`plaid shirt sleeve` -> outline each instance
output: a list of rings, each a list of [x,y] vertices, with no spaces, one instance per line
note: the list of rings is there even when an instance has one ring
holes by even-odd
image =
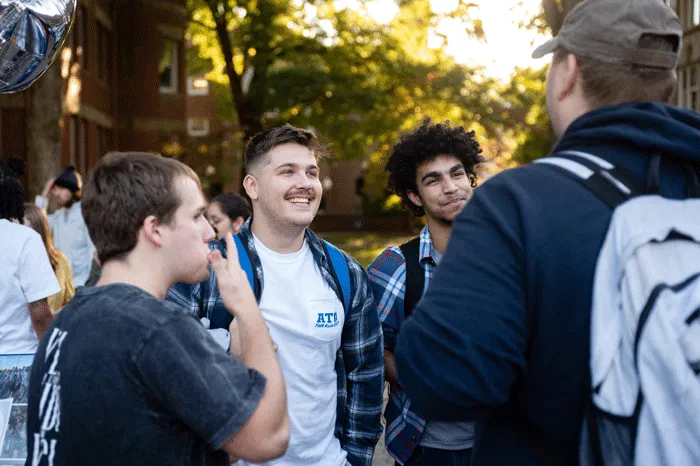
[[[373,262],[368,269],[369,277],[384,335],[384,348],[393,352],[396,344],[396,336],[399,328],[404,319],[405,277],[406,272],[405,259],[400,249],[393,246],[384,250]]]
[[[226,311],[219,293],[215,273],[210,265],[210,275],[208,279],[203,282],[197,284],[177,283],[170,289],[165,299],[176,304],[192,313],[196,318],[209,317],[215,311],[221,309]],[[208,243],[210,250],[219,250],[225,259],[226,255],[225,245],[221,242],[215,240]]]
[[[342,349],[347,381],[347,404],[342,434],[343,447],[348,454],[348,460],[352,466],[371,466],[374,449],[382,433],[381,415],[383,404],[384,370],[382,329],[367,274],[355,260],[346,255],[351,275],[351,282],[354,286],[354,293],[343,331]]]

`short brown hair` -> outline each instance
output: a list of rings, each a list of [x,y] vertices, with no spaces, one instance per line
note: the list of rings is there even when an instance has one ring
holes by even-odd
[[[575,55],[581,75],[583,92],[593,108],[598,108],[620,104],[641,101],[651,101],[667,103],[672,103],[677,86],[677,77],[675,69],[667,69],[608,63],[586,57]],[[676,37],[668,36],[654,36],[648,35],[641,38],[640,45],[647,49],[666,51],[675,50],[678,46],[678,41]],[[572,53],[560,46],[554,53],[553,64],[559,63]]]
[[[188,177],[199,183],[199,179],[192,169],[181,162],[152,153],[126,152],[114,152],[106,155],[99,160],[83,190],[82,211],[89,233],[98,253],[99,260],[103,263],[111,259],[121,259],[135,248],[137,243],[138,233],[147,217],[154,215],[161,224],[169,224],[182,201],[174,188],[175,180],[180,177]]]
[[[284,125],[269,129],[259,133],[252,137],[246,148],[245,155],[245,163],[246,173],[251,174],[251,167],[255,166],[267,156],[272,149],[278,146],[289,143],[295,143],[308,148],[317,159],[325,157],[326,153],[326,147],[321,143],[319,139],[313,132],[303,129],[295,127],[289,124]]]

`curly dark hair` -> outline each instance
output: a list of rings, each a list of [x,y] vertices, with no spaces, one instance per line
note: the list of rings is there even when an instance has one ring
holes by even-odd
[[[4,164],[0,164],[0,219],[16,220],[22,223],[24,219],[24,191],[19,179],[25,172],[25,165],[24,160],[18,158],[12,157]]]
[[[481,154],[482,150],[476,140],[474,131],[466,131],[462,126],[452,127],[449,122],[434,124],[431,119],[426,119],[416,131],[403,135],[400,141],[393,148],[385,168],[389,175],[389,186],[402,200],[402,205],[411,210],[416,217],[424,216],[425,212],[423,208],[414,204],[408,197],[408,192],[418,193],[416,179],[418,166],[425,162],[433,161],[438,155],[452,155],[459,159],[471,181],[472,187],[476,187],[477,174],[476,170],[477,166],[485,161]]]

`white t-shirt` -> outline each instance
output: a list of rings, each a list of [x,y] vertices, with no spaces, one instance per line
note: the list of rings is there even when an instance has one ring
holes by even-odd
[[[259,306],[270,330],[271,337],[278,346],[278,358],[285,381],[290,422],[290,443],[286,453],[282,458],[265,464],[272,466],[345,466],[347,453],[341,449],[339,440],[334,436],[337,402],[337,375],[335,371],[336,353],[340,347],[344,316],[343,306],[334,291],[324,280],[306,241],[298,252],[291,254],[279,254],[267,248],[255,237],[255,246],[263,267],[264,286]],[[248,464],[242,461],[235,466]]]
[[[34,353],[38,346],[37,337],[33,329],[29,313],[28,303],[37,301],[57,293],[61,290],[48,258],[45,247],[39,234],[30,228],[1,219],[0,226],[0,354]]]

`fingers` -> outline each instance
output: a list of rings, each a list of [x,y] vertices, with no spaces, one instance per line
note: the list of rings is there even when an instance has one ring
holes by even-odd
[[[212,250],[208,255],[208,259],[210,263],[213,267],[217,277],[220,277],[226,269],[226,261],[223,257],[220,251],[216,250]]]
[[[238,262],[238,253],[234,238],[232,233],[226,235],[225,240],[226,241],[227,257],[230,258],[235,259],[236,262]]]

